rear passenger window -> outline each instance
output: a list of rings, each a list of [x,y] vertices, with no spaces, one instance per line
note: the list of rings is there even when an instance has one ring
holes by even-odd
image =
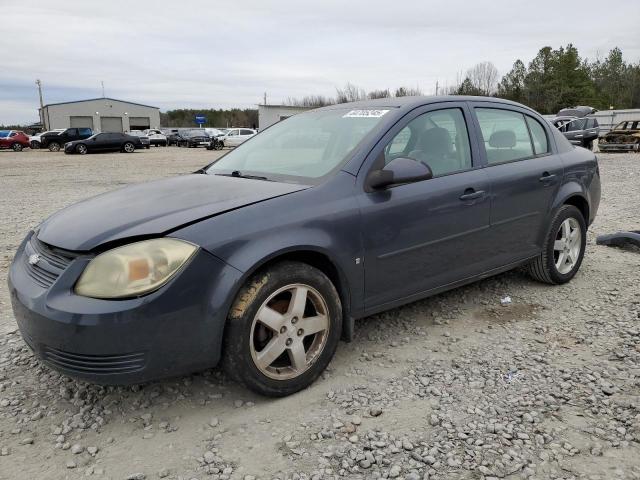
[[[548,153],[548,142],[545,130],[543,126],[536,120],[532,117],[526,116],[526,121],[528,125],[533,143],[535,154],[538,155]]]
[[[434,177],[440,176],[472,168],[471,154],[468,134],[464,116],[461,110],[457,108],[451,108],[424,113],[414,119],[392,139],[385,149],[385,165],[397,157],[409,158],[427,165],[431,168]]]
[[[534,155],[531,139],[523,114],[517,112],[499,109],[487,108],[477,108],[475,109],[480,126],[485,148],[488,164],[495,164],[527,158]]]

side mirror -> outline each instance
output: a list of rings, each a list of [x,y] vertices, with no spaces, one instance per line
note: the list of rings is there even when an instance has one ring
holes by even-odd
[[[369,175],[367,181],[368,187],[373,190],[382,189],[394,185],[410,183],[426,180],[433,178],[432,170],[425,164],[409,158],[400,157],[393,160],[382,169],[372,171]]]

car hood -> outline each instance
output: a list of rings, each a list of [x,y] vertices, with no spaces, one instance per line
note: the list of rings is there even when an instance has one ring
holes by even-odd
[[[190,223],[273,198],[309,188],[308,186],[233,177],[199,174],[192,174],[130,186],[77,203],[54,214],[44,221],[38,229],[38,238],[43,242],[63,249],[75,251],[89,251],[105,243],[132,237],[160,235]]]

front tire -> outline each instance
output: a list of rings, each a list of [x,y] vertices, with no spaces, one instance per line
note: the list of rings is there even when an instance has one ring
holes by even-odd
[[[51,142],[48,147],[51,152],[56,152],[60,151],[61,147],[60,143],[56,142]]]
[[[135,150],[135,145],[131,142],[126,142],[123,146],[123,151],[126,153],[133,153]]]
[[[76,152],[81,155],[85,155],[86,154],[88,150],[86,145],[80,144],[76,146]]]
[[[237,296],[231,309],[227,323],[224,342],[223,363],[226,373],[246,385],[250,389],[265,396],[282,397],[296,392],[312,384],[326,367],[335,353],[342,330],[342,309],[340,299],[335,287],[326,275],[312,266],[297,262],[283,262],[256,274],[246,283]]]
[[[36,141],[31,141],[30,144],[30,148],[33,149],[39,149],[40,147],[40,143]]]
[[[18,152],[22,151],[23,149],[23,148],[22,144],[18,143],[14,143],[11,147],[13,151]]]
[[[564,205],[558,211],[554,217],[546,237],[542,253],[529,264],[529,273],[535,279],[541,282],[552,284],[563,284],[569,282],[578,271],[584,256],[586,245],[586,222],[579,209],[571,205]]]

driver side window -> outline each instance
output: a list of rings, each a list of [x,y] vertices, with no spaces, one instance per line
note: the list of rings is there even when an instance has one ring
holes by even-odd
[[[440,176],[472,168],[471,152],[467,128],[462,110],[457,108],[451,108],[424,113],[414,119],[392,139],[385,149],[385,165],[396,158],[405,157],[428,165],[432,170],[434,177]]]

